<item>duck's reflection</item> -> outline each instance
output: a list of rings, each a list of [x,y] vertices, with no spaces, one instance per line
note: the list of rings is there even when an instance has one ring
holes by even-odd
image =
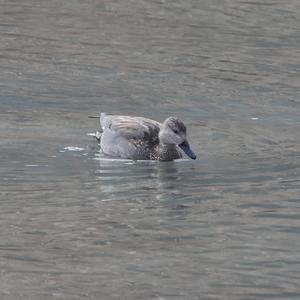
[[[103,158],[105,159],[100,158],[95,173],[100,184],[102,192],[108,196],[131,199],[141,203],[150,201],[154,205],[156,205],[152,202],[159,202],[158,205],[175,206],[182,202],[184,196],[182,192],[182,185],[185,180],[179,171],[179,161],[167,162],[140,161],[134,162],[135,161],[118,160]]]
[[[167,208],[168,217],[174,217],[182,219],[185,219],[189,212],[189,205],[186,205],[185,202],[186,195],[184,193],[184,185],[185,179],[182,175],[180,166],[180,162],[176,161],[165,163],[159,163],[157,166],[157,182],[156,201],[158,206],[162,207]]]
[[[148,161],[137,161],[109,158],[100,156],[96,158],[96,168],[95,173],[98,182],[101,188],[104,193],[117,193],[120,198],[134,199],[140,202],[145,198],[150,198],[156,193],[157,177],[156,162]]]
[[[178,168],[178,163],[175,161],[171,162],[166,162],[157,164],[157,192],[156,199],[160,201],[170,201],[176,198],[180,197],[180,191],[179,184],[181,180],[181,176],[179,175]]]

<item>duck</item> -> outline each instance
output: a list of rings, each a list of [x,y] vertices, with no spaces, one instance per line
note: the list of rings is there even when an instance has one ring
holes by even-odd
[[[108,157],[136,160],[147,160],[170,161],[182,158],[182,150],[186,155],[192,159],[196,159],[196,155],[192,150],[188,142],[186,126],[179,118],[171,116],[166,119],[161,123],[148,118],[131,116],[115,115],[111,115],[104,113],[100,113],[100,130],[93,134],[89,134],[94,136],[99,141],[101,152]]]

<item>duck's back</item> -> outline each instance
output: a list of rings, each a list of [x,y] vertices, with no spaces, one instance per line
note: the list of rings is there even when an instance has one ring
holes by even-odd
[[[136,117],[112,115],[107,115],[102,113],[100,117],[100,121],[103,133],[102,134],[100,144],[102,150],[104,154],[116,157],[139,160],[150,159],[159,143],[159,139],[158,137],[161,124],[153,120],[141,117]]]

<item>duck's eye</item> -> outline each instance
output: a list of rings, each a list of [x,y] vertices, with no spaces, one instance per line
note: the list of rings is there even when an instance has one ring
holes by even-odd
[[[177,134],[179,133],[178,130],[173,130],[174,133]]]

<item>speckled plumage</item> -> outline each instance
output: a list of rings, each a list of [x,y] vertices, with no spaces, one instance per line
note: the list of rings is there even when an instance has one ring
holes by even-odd
[[[174,117],[170,117],[164,122],[162,124],[153,120],[141,117],[136,117],[112,115],[106,115],[105,113],[101,113],[100,118],[100,124],[102,133],[100,138],[99,138],[101,150],[104,154],[115,157],[137,160],[154,160],[169,161],[183,157],[177,145],[180,145],[184,152],[192,158],[197,158],[189,147],[186,137],[186,128],[182,121]]]

